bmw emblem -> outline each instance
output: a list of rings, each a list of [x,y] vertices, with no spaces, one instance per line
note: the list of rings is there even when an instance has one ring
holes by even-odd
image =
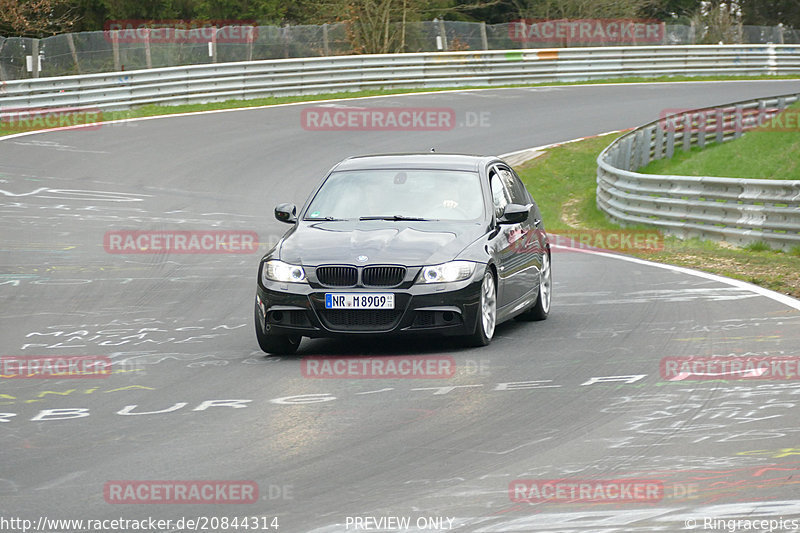
[[[357,261],[362,262],[366,262],[368,259],[369,258],[365,255],[361,255],[357,257]]]

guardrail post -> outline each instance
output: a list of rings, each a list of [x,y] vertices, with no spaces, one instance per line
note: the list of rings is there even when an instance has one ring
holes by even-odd
[[[689,113],[684,113],[683,118],[684,125],[683,128],[683,135],[682,139],[683,145],[683,151],[686,152],[690,151],[691,147],[692,137],[692,127],[693,129],[691,114]]]
[[[640,166],[645,166],[650,163],[650,152],[653,142],[653,128],[645,128],[644,133],[643,142],[641,143],[640,160]]]
[[[767,48],[767,74],[772,75],[777,74],[777,56],[775,46],[771,43]]]
[[[666,146],[666,153],[665,157],[670,160],[674,155],[674,151],[675,129],[673,122],[673,126],[667,129]]]
[[[716,143],[722,143],[724,138],[724,128],[725,124],[724,115],[723,109],[719,108],[716,111]]]
[[[625,170],[632,168],[631,163],[631,154],[634,138],[628,135],[622,145],[621,153],[622,159],[622,166],[619,168],[627,169]]]
[[[657,126],[655,130],[655,137],[653,155],[653,160],[658,160],[662,158],[664,139],[663,131],[661,127]]]
[[[707,122],[706,117],[707,117],[705,113],[699,113],[699,116],[697,124],[698,136],[697,140],[697,144],[700,149],[705,149]]]
[[[740,104],[736,106],[734,127],[735,129],[734,135],[734,139],[738,138],[742,136],[744,126],[743,115],[743,106]]]

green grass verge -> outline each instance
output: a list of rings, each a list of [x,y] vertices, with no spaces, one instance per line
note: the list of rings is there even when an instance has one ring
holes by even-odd
[[[437,91],[445,91],[500,88],[558,86],[593,84],[675,82],[763,80],[798,79],[797,75],[774,76],[762,75],[760,76],[701,76],[697,77],[683,76],[634,77],[568,82],[549,82],[534,84],[521,84],[494,86],[475,86],[440,88],[410,89],[376,90],[317,94],[313,95],[261,98],[246,100],[232,100],[202,104],[190,104],[170,106],[160,105],[151,105],[137,106],[130,110],[101,113],[103,121],[166,115],[203,111],[266,106],[289,103],[334,99],[341,99]],[[0,121],[0,136],[49,128],[46,124],[34,122],[23,127],[11,126]]]
[[[597,155],[619,135],[609,135],[568,144],[546,150],[543,155],[517,168],[520,176],[536,199],[542,211],[547,231],[555,233],[569,229],[609,230],[620,227],[608,221],[595,204]],[[742,280],[800,298],[800,246],[787,253],[770,250],[756,244],[746,248],[736,248],[726,244],[696,239],[681,240],[673,237],[665,237],[662,251],[630,253],[635,256],[650,260],[689,267]]]
[[[721,144],[707,145],[705,149],[694,148],[689,152],[677,151],[672,159],[655,161],[638,171],[650,174],[698,176],[718,176],[722,177],[800,180],[800,102],[797,102],[769,124],[745,133],[741,138]],[[777,131],[780,129],[789,129],[794,131]]]

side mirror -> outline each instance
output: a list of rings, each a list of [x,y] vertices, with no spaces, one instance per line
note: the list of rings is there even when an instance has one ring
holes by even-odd
[[[276,206],[274,210],[275,218],[279,221],[287,223],[295,223],[297,219],[296,218],[296,205],[289,203],[284,203]]]
[[[528,219],[531,205],[507,204],[505,207],[503,214],[498,220],[498,224],[515,224],[523,222]]]

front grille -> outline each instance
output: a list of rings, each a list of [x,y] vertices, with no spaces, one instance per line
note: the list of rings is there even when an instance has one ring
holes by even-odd
[[[319,282],[324,285],[332,287],[352,287],[356,285],[358,280],[358,272],[355,267],[347,266],[324,266],[316,268],[316,275]]]
[[[361,331],[377,331],[390,329],[396,325],[402,314],[402,309],[382,310],[354,310],[348,309],[334,310],[326,309],[320,311],[320,317],[324,325],[328,328],[334,330]]]
[[[373,266],[364,268],[362,275],[362,281],[365,286],[380,287],[391,287],[399,285],[405,277],[406,271],[406,267],[394,266]]]

